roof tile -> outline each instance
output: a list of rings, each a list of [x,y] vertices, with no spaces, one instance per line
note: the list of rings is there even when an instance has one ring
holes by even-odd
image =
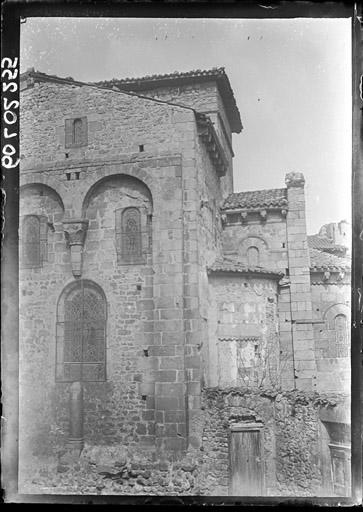
[[[287,206],[287,188],[282,188],[280,189],[271,189],[233,193],[227,197],[223,204],[223,209],[253,208],[262,207],[280,207]]]
[[[266,275],[270,275],[279,278],[283,277],[284,273],[278,270],[273,269],[269,269],[262,267],[256,267],[248,266],[244,265],[236,260],[225,258],[217,259],[212,265],[207,268],[208,273],[219,272],[225,272],[246,273]]]
[[[351,260],[348,258],[342,257],[322,251],[320,251],[314,248],[310,248],[310,266],[311,270],[319,271],[320,270],[333,270],[340,271],[342,270],[349,271],[351,266]]]
[[[230,82],[224,67],[219,67],[206,70],[194,70],[186,72],[176,72],[165,74],[148,75],[143,77],[118,79],[114,78],[111,80],[94,83],[103,87],[109,87],[116,86],[122,90],[138,92],[150,90],[158,87],[162,87],[172,80],[179,83],[180,85],[184,85],[198,81],[209,81],[213,79],[217,82],[218,88],[225,105],[228,118],[233,132],[240,133],[242,129],[242,124],[240,115]]]
[[[311,248],[327,252],[344,255],[348,249],[341,245],[335,244],[330,238],[322,236],[316,235],[308,235],[308,246]]]

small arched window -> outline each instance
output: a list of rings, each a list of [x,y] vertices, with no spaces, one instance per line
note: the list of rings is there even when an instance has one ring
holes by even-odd
[[[348,334],[348,326],[347,317],[343,314],[339,314],[334,317],[335,338],[336,342],[337,356],[344,357],[349,355]]]
[[[80,118],[78,118],[73,121],[73,135],[72,133],[73,143],[76,144],[81,144],[82,142],[82,136],[83,132],[82,125],[82,119]]]
[[[47,234],[48,226],[46,216],[28,215],[25,216],[22,224],[21,239],[21,262],[23,267],[28,268],[34,268],[41,267],[43,262],[47,259]]]
[[[128,208],[123,211],[122,217],[122,235],[123,255],[125,259],[130,259],[139,258],[142,256],[141,235],[141,224],[140,213],[137,208]]]
[[[149,216],[142,217],[139,207],[128,207],[126,209],[116,210],[116,245],[118,260],[119,263],[132,264],[137,264],[144,263],[146,254],[149,250],[151,241],[150,240],[151,229]],[[141,228],[144,224],[144,229]]]
[[[67,119],[65,121],[65,147],[67,148],[84,146],[88,144],[88,128],[87,117],[79,117],[81,118]]]
[[[260,261],[259,255],[259,251],[257,247],[253,246],[252,246],[247,249],[247,259],[248,265],[252,267],[259,266],[259,259]]]
[[[105,361],[106,357],[106,302],[102,292],[92,283],[82,281],[70,289],[66,296],[61,298],[58,306],[56,368],[56,378],[60,381],[103,381],[106,377]]]

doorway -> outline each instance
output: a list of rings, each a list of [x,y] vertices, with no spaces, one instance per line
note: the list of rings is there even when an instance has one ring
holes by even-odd
[[[230,443],[230,495],[237,496],[262,496],[264,492],[263,452],[262,431],[262,424],[240,424],[231,426]]]

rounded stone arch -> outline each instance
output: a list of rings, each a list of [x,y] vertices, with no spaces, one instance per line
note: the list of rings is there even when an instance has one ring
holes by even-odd
[[[335,330],[335,318],[338,316],[342,316],[346,317],[348,323],[350,320],[350,316],[351,312],[350,308],[347,304],[343,303],[338,303],[328,307],[323,314],[323,319],[326,323],[329,330]]]
[[[85,248],[86,258],[89,251],[94,251],[95,255],[101,251],[107,250],[110,258],[116,265],[141,265],[151,263],[152,253],[152,225],[153,199],[149,187],[142,181],[128,174],[118,174],[103,177],[90,187],[84,199],[82,207],[82,216],[89,221],[88,231]]]
[[[82,204],[82,216],[85,217],[86,212],[92,198],[95,195],[105,186],[108,184],[119,182],[119,186],[122,187],[122,184],[134,182],[139,188],[139,189],[144,191],[145,196],[149,199],[151,207],[151,211],[148,213],[152,213],[153,203],[153,195],[151,191],[152,188],[145,178],[145,175],[141,178],[133,174],[125,173],[109,173],[96,181],[90,187],[87,191],[84,197]]]
[[[46,210],[54,209],[54,205],[58,205],[58,213],[64,213],[64,204],[61,196],[58,191],[46,184],[39,182],[32,182],[30,183],[26,183],[20,186],[19,192],[20,210],[20,215],[22,215],[22,208],[21,208],[23,200],[28,199],[32,196],[37,199],[33,201],[33,205],[28,203],[26,210],[30,210],[33,207],[39,211],[29,211],[29,213],[36,214],[49,214]],[[52,203],[53,201],[53,206],[50,204],[47,209],[46,198],[49,198]]]
[[[104,301],[107,313],[107,297],[102,287],[94,281],[89,279],[81,279],[73,280],[65,285],[58,297],[56,309],[56,313],[57,321],[64,321],[64,303],[67,298],[74,292],[79,290],[82,286],[85,288],[90,288],[96,291]],[[107,315],[106,313],[106,319]]]
[[[72,282],[64,287],[57,301],[56,316],[56,352],[55,357],[56,381],[69,382],[81,380],[88,381],[106,381],[107,325],[107,316],[108,306],[106,296],[101,286],[89,279],[81,279]]]
[[[257,267],[261,262],[263,263],[266,261],[269,248],[267,241],[262,237],[258,235],[250,234],[239,241],[238,246],[238,254],[248,265],[249,261],[250,252],[253,257],[253,261],[257,262]],[[252,266],[256,266],[256,263],[255,264]]]

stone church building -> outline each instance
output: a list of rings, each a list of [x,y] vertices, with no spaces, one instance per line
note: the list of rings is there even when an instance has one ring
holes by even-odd
[[[30,484],[42,492],[79,492],[72,486],[80,473],[90,480],[86,493],[151,494],[336,496],[350,494],[350,359],[349,336],[350,314],[350,265],[345,246],[350,234],[347,222],[325,225],[317,235],[306,235],[304,175],[289,171],[281,189],[233,192],[232,135],[242,132],[241,118],[229,80],[223,68],[96,83],[83,83],[30,70],[21,76],[21,150],[19,248],[20,280],[20,411],[19,426],[20,480],[26,490]],[[43,476],[32,476],[43,463]],[[52,484],[56,474],[64,482]]]

